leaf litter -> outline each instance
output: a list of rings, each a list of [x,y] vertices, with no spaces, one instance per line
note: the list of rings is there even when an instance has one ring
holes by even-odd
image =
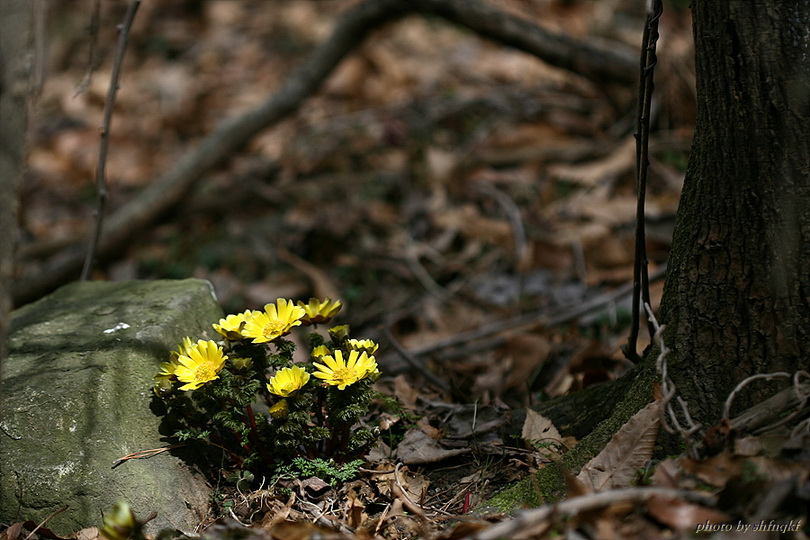
[[[396,414],[379,407],[374,413],[383,437],[357,479],[335,487],[313,477],[228,492],[225,505],[206,519],[204,536],[285,540],[319,538],[468,538],[510,523],[510,515],[478,516],[475,507],[501,488],[555,461],[578,442],[529,408],[518,436],[508,436],[512,411],[620,376],[627,366],[616,351],[627,335],[627,305],[617,301],[556,327],[518,318],[527,313],[558,314],[627,281],[631,275],[634,192],[632,140],[624,116],[634,108],[634,89],[606,88],[445,24],[412,17],[374,35],[341,64],[323,88],[300,111],[254,139],[245,151],[203,179],[178,202],[176,212],[99,269],[97,278],[140,279],[195,276],[211,280],[227,312],[257,307],[271,297],[339,296],[352,306],[352,325],[384,344],[382,324],[406,351],[437,345],[415,357],[422,373],[390,346],[379,355],[385,375],[377,387],[399,403]],[[114,121],[110,155],[111,207],[119,207],[218,123],[266,97],[331,27],[343,3],[282,0],[270,11],[255,0],[204,3],[198,11],[169,3],[145,3],[137,20]],[[553,513],[512,533],[511,538],[578,537],[613,538],[691,534],[700,523],[748,523],[798,515],[796,508],[808,504],[807,432],[778,432],[749,437],[703,461],[684,458],[653,459],[658,414],[654,402],[634,416],[578,475],[569,474],[569,502],[586,504],[565,519]],[[86,233],[92,213],[92,173],[118,7],[103,8],[101,67],[78,94],[75,87],[87,72],[85,57],[74,53],[89,44],[81,29],[88,17],[77,1],[59,7],[49,53],[50,73],[35,117],[29,179],[23,187],[19,275],[38,269],[64,245]],[[664,263],[692,128],[693,74],[688,17],[675,11],[663,37],[675,54],[662,57],[662,107],[652,139],[654,176],[646,206],[663,231],[650,247],[652,270]],[[503,0],[499,6],[575,36],[596,33],[638,47],[642,20],[620,3]],[[18,522],[0,530],[0,540],[61,537],[33,522]],[[608,499],[591,508],[588,497],[641,486],[668,489],[674,494]],[[445,346],[444,342],[511,317],[523,323]],[[446,393],[423,382],[424,370],[438,374],[451,390]],[[714,497],[714,504],[685,498],[683,490],[702,491]],[[85,540],[100,538],[93,527],[70,536]]]

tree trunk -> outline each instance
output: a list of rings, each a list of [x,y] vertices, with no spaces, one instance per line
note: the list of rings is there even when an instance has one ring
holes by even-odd
[[[668,358],[669,374],[695,419],[706,426],[714,424],[722,414],[723,401],[742,379],[758,373],[806,369],[810,343],[810,0],[693,0],[698,106],[695,135],[678,214],[659,319],[666,325],[665,342],[672,352]],[[516,494],[528,494],[527,504],[564,495],[561,468],[577,471],[591,457],[598,453],[628,418],[652,399],[652,386],[660,380],[654,369],[656,351],[652,351],[624,380],[540,405],[539,411],[564,427],[564,433],[590,433],[558,463],[540,470],[530,481],[519,484],[499,498],[507,500]],[[771,383],[755,385],[736,402],[731,416],[776,392]]]
[[[660,319],[668,327],[664,339],[673,352],[668,365],[679,394],[687,400],[691,411],[704,425],[720,418],[724,399],[742,379],[753,374],[780,371],[792,372],[806,366],[810,346],[810,0],[693,0],[698,108],[694,140],[676,224]],[[761,383],[734,404],[749,406],[775,391],[771,383]]]
[[[0,304],[0,371],[5,353],[5,342],[11,306],[11,285],[13,276],[14,258],[17,224],[18,187],[25,167],[27,130],[27,110],[32,52],[31,44],[32,0],[4,0],[0,12]]]

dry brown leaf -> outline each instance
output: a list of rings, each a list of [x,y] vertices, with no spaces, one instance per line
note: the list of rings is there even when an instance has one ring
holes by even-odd
[[[667,458],[656,466],[655,470],[652,477],[652,483],[656,486],[676,489],[680,487],[680,481],[681,471],[679,466],[676,461],[671,458]]]
[[[526,408],[526,417],[522,431],[522,438],[528,442],[548,442],[552,441],[561,442],[562,438],[559,432],[551,420],[544,417],[532,409]]]
[[[48,528],[43,526],[54,514],[42,522],[38,523],[30,520],[23,522],[17,522],[11,525],[5,530],[0,533],[0,540],[23,540],[29,538],[47,538],[51,540],[68,540],[74,536],[66,537],[58,535]],[[56,513],[66,510],[67,506],[60,511]],[[36,531],[36,536],[32,533]],[[30,534],[28,531],[32,531]]]
[[[635,163],[635,137],[629,137],[609,155],[602,159],[583,164],[574,165],[562,164],[549,167],[548,171],[550,175],[571,182],[575,182],[587,186],[594,186],[606,179],[614,178],[632,169]]]
[[[335,532],[308,521],[284,521],[275,525],[268,531],[273,540],[308,540],[314,537],[330,537]]]
[[[564,467],[563,472],[565,481],[567,498],[573,498],[591,494],[593,492],[569,470]]]
[[[659,412],[660,402],[654,401],[637,412],[612,438],[602,451],[584,466],[577,478],[595,492],[611,489],[630,486],[640,468],[652,457],[655,441],[659,427]]]
[[[397,479],[407,495],[414,501],[418,501],[422,500],[430,485],[430,481],[428,477],[418,472],[411,472],[406,465],[395,470],[389,470],[374,474],[373,479],[380,494],[385,497],[392,496],[391,484],[397,482]]]
[[[734,456],[727,453],[723,453],[704,460],[700,461],[689,458],[682,458],[678,462],[684,472],[690,475],[695,476],[705,483],[715,487],[722,488],[733,478],[739,475],[742,472],[743,462],[749,458]]]
[[[394,379],[394,394],[403,407],[413,410],[416,410],[416,401],[419,396],[419,391],[412,386],[404,375],[397,375]]]
[[[398,458],[406,465],[434,463],[452,457],[469,453],[473,450],[470,448],[447,449],[441,446],[440,443],[426,434],[420,429],[412,429],[405,434],[402,440],[397,447],[396,452]]]
[[[451,181],[457,170],[460,163],[460,157],[454,152],[448,151],[435,147],[428,147],[425,152],[425,159],[428,173],[431,181],[440,184],[447,184]]]
[[[622,237],[613,233],[606,236],[595,241],[589,242],[584,246],[584,255],[589,267],[595,267],[599,269],[617,269],[632,268],[634,249],[633,238],[629,236]]]
[[[575,223],[571,224],[563,224],[556,228],[554,234],[550,239],[557,247],[577,245],[581,246],[591,242],[595,242],[605,238],[612,233],[611,228],[601,223]]]
[[[587,199],[582,201],[583,203],[579,209],[578,215],[582,217],[614,227],[633,222],[635,218],[637,207],[637,199],[635,195],[614,195],[609,199],[600,201],[596,204],[585,204]]]
[[[291,491],[288,501],[282,506],[279,501],[274,501],[271,510],[266,513],[260,524],[260,528],[268,531],[277,525],[287,520],[290,514],[292,507],[296,500],[296,495],[294,491]]]
[[[437,440],[441,440],[443,437],[442,431],[439,429],[431,425],[427,417],[423,417],[418,420],[417,425],[420,430],[427,435],[432,439]]]
[[[356,529],[364,524],[368,519],[368,515],[365,510],[365,505],[361,498],[353,488],[348,491],[346,495],[346,519],[349,526]]]
[[[511,368],[506,383],[506,390],[514,388],[522,392],[528,392],[532,374],[536,372],[545,362],[552,350],[552,347],[547,337],[536,334],[522,333],[508,337],[503,354],[511,359]]]
[[[104,540],[104,537],[100,535],[99,529],[96,527],[89,527],[80,530],[73,535],[72,536],[77,540]]]
[[[365,92],[365,87],[371,71],[373,67],[362,55],[354,55],[349,57],[340,63],[331,76],[327,80],[324,89],[325,93],[333,97],[350,97],[363,96]]]
[[[508,248],[513,242],[511,226],[507,221],[490,218],[482,215],[474,205],[468,204],[459,207],[442,209],[440,213],[433,215],[434,224],[440,228],[447,228],[458,231],[467,239],[482,241],[489,244]]]
[[[436,540],[457,540],[469,537],[475,533],[489,527],[493,523],[483,520],[477,520],[473,521],[462,521],[451,530],[439,534],[436,538]]]
[[[658,521],[675,530],[683,532],[694,532],[696,524],[708,521],[712,523],[724,523],[730,521],[730,516],[721,511],[708,508],[679,499],[671,499],[655,496],[646,501],[647,512]]]
[[[19,540],[22,538],[21,534],[24,529],[24,522],[16,522],[11,525],[4,531],[0,533],[0,540]]]

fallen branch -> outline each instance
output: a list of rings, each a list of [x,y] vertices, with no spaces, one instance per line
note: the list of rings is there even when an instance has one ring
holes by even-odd
[[[563,324],[615,302],[632,292],[634,284],[628,283],[584,302],[575,307],[563,310],[555,314],[550,314],[545,310],[520,315],[501,320],[463,333],[456,334],[446,339],[407,351],[411,356],[416,357],[432,353],[439,350],[460,345],[483,338],[508,330],[515,330],[522,327],[540,325],[551,327]],[[649,277],[651,282],[663,278],[667,267],[663,265]]]
[[[245,114],[225,122],[182,157],[175,167],[160,177],[131,201],[111,215],[98,246],[98,256],[104,256],[125,248],[131,239],[178,202],[205,173],[223,163],[261,131],[272,126],[298,109],[307,98],[315,93],[341,60],[363,41],[367,35],[385,23],[416,13],[427,16],[438,16],[465,27],[487,38],[506,44],[534,55],[550,64],[602,82],[629,84],[636,79],[636,66],[631,54],[597,46],[587,41],[547,31],[531,22],[475,0],[366,0],[348,11],[339,19],[330,37],[316,48],[276,94]],[[28,302],[46,293],[77,274],[84,258],[82,250],[75,246],[56,256],[36,276],[18,281],[13,298],[17,305]]]
[[[808,402],[810,395],[810,376],[807,372],[799,371],[794,376],[794,385],[751,407],[734,418],[730,420],[731,428],[738,433],[760,434],[774,428],[776,423],[781,424],[791,421],[801,414],[807,414]],[[794,412],[786,416],[786,411],[792,411]]]
[[[520,531],[530,529],[538,526],[550,519],[557,519],[567,516],[571,516],[605,507],[612,504],[631,502],[637,503],[644,502],[653,497],[659,497],[676,500],[684,499],[700,504],[713,506],[716,501],[715,497],[705,494],[667,488],[626,488],[596,493],[568,499],[556,504],[545,505],[537,508],[520,512],[516,517],[486,528],[464,538],[461,540],[496,540],[500,538],[512,538]]]

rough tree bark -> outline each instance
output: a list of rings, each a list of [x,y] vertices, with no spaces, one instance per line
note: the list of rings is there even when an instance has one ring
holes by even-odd
[[[31,57],[32,0],[4,0],[0,13],[0,232],[0,319],[0,370],[5,356],[5,341],[11,304],[12,284],[17,223],[18,188],[25,166],[25,156],[27,125],[27,103],[29,92],[29,66]]]
[[[701,421],[713,423],[721,416],[722,402],[739,381],[752,374],[806,368],[810,341],[810,0],[694,0],[693,5],[698,105],[695,136],[677,220],[660,318],[667,325],[666,342],[673,351],[668,365],[678,390]],[[772,384],[762,384],[735,403],[748,407],[773,392]]]

